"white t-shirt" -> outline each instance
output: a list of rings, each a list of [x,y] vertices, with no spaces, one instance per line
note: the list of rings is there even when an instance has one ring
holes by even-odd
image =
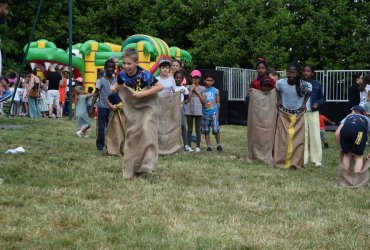
[[[163,86],[163,88],[159,93],[158,91],[158,95],[162,97],[165,96],[172,95],[173,92],[171,92],[175,89],[176,85],[174,78],[171,76],[165,77],[167,78],[163,78],[159,76],[155,78],[159,81],[158,82]]]
[[[21,96],[23,101],[23,95],[24,89],[22,88],[17,88],[17,91],[14,97],[14,101],[19,101],[21,100]]]
[[[360,101],[359,106],[364,107],[365,103],[366,105],[367,99],[367,94],[370,90],[370,86],[368,83],[365,87],[365,90],[360,92]]]
[[[184,99],[185,94],[186,95],[189,95],[189,90],[184,86],[175,86],[175,92],[181,91],[181,103],[183,103]]]

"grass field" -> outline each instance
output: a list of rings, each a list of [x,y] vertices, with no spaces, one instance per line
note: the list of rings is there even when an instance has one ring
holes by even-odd
[[[121,176],[121,158],[104,156],[95,149],[94,128],[90,134],[90,138],[82,139],[75,136],[75,122],[67,119],[49,119],[1,118],[0,124],[23,124],[25,128],[0,130],[0,178],[4,179],[0,187],[0,249],[142,249],[217,249],[221,248],[236,249],[370,249],[370,203],[369,188],[357,189],[338,188],[335,183],[337,171],[337,156],[332,133],[328,133],[331,148],[324,150],[323,168],[316,168],[312,165],[301,171],[272,169],[262,164],[246,162],[246,126],[225,126],[221,128],[224,153],[206,152],[203,144],[201,153],[181,154],[177,156],[161,157],[158,162],[157,171],[153,176],[131,180],[123,180]],[[5,150],[23,146],[27,152],[19,155],[5,155]]]

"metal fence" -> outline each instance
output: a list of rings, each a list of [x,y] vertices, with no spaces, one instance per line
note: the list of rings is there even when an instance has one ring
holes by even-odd
[[[315,79],[321,83],[322,83],[327,102],[344,102],[348,101],[348,91],[353,82],[352,81],[352,75],[356,73],[361,73],[365,75],[370,73],[370,70],[315,70]],[[224,74],[223,80],[225,89],[228,91],[228,99],[231,101],[237,101],[244,100],[248,91],[250,83],[255,78],[257,74],[257,70],[237,68],[221,67],[217,66],[216,70],[222,71]],[[285,72],[283,71],[278,71],[279,74],[284,76]]]

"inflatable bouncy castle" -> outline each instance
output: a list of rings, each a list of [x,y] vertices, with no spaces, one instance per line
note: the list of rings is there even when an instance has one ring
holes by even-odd
[[[184,62],[191,62],[192,58],[188,51],[175,47],[170,47],[162,40],[158,38],[140,34],[129,37],[120,45],[99,42],[92,40],[87,41],[84,43],[79,43],[72,46],[72,66],[73,78],[82,77],[84,80],[85,91],[90,86],[94,87],[95,83],[104,67],[104,62],[112,56],[118,57],[120,68],[122,65],[122,51],[128,48],[135,48],[139,53],[139,65],[150,72],[155,75],[159,75],[158,63],[164,56],[168,59],[177,59]],[[59,69],[60,68],[69,64],[69,58],[68,51],[57,47],[54,43],[44,39],[39,40],[31,43],[26,59],[33,69],[37,69],[38,75],[43,78],[51,64],[58,64]],[[25,51],[27,44],[24,48]]]

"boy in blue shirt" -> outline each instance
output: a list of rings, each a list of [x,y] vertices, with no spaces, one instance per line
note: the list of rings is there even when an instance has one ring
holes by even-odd
[[[216,141],[217,145],[217,151],[222,153],[223,149],[220,143],[220,134],[219,119],[220,99],[219,90],[213,87],[215,79],[213,75],[207,72],[205,75],[205,82],[206,88],[203,94],[204,105],[202,109],[203,116],[202,119],[202,132],[205,136],[205,140],[207,145],[207,151],[212,151],[210,140],[210,129],[212,126],[212,132],[215,136]]]
[[[363,156],[366,145],[367,140],[370,129],[370,120],[366,116],[366,112],[361,106],[355,106],[351,109],[352,113],[350,114],[341,121],[340,124],[335,133],[335,138],[338,146],[341,150],[343,154],[342,163],[344,170],[349,170],[350,166],[350,162],[353,154],[355,159],[354,172],[360,174],[363,166]]]

